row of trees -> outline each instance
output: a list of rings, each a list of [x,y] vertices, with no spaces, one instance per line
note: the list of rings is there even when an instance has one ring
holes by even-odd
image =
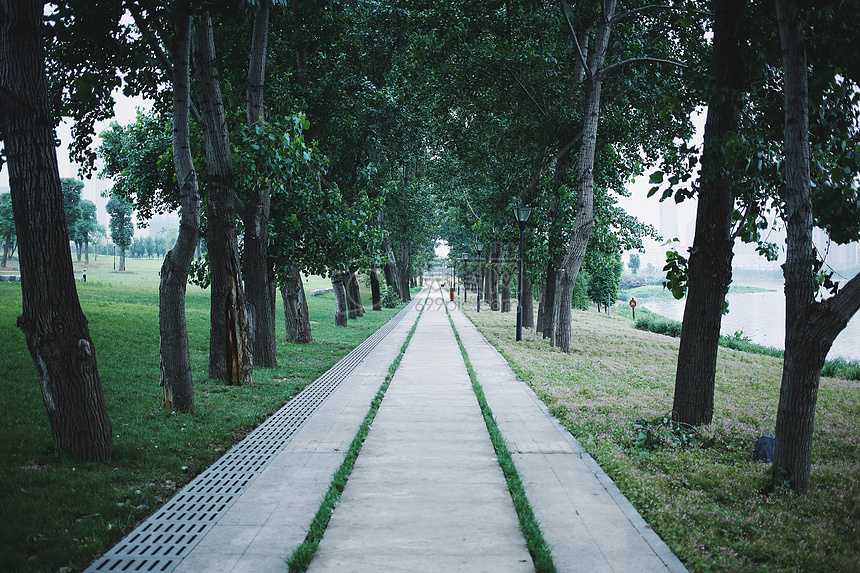
[[[692,253],[672,259],[670,281],[689,294],[676,383],[674,417],[684,423],[710,422],[720,312],[731,276],[731,243],[735,236],[758,242],[763,253],[775,250],[760,240],[768,211],[776,211],[789,226],[787,278],[790,306],[783,395],[777,427],[779,475],[801,492],[807,487],[817,362],[857,306],[853,280],[827,302],[816,301],[815,287],[832,285],[810,249],[809,230],[814,221],[838,241],[856,236],[856,62],[837,43],[856,34],[849,17],[857,2],[831,2],[816,12],[799,1],[780,0],[779,19],[767,3],[738,0],[680,0],[658,5],[636,0],[606,0],[576,4],[546,0],[439,3],[418,6],[402,1],[350,0],[334,4],[297,0],[288,6],[242,0],[231,6],[177,0],[173,2],[76,0],[55,8],[41,31],[21,5],[1,4],[11,23],[0,40],[12,44],[37,72],[47,71],[51,97],[31,94],[3,102],[3,131],[12,182],[13,128],[31,134],[50,127],[60,114],[75,119],[73,154],[86,166],[95,163],[90,143],[94,123],[111,115],[113,89],[146,95],[155,102],[152,112],[104,134],[101,152],[116,195],[132,204],[141,219],[177,207],[182,219],[176,245],[165,257],[160,284],[161,371],[166,403],[182,411],[194,407],[184,310],[185,286],[199,237],[206,236],[212,298],[209,376],[234,384],[250,382],[253,366],[274,365],[274,293],[280,288],[293,339],[307,339],[299,272],[327,273],[334,279],[341,323],[362,311],[354,305],[355,270],[367,269],[376,309],[382,279],[408,301],[410,283],[439,236],[446,238],[454,257],[472,254],[475,240],[484,242],[484,265],[508,252],[518,238],[510,213],[516,203],[533,207],[534,232],[528,234],[524,301],[539,287],[536,329],[563,351],[571,350],[571,303],[580,270],[617,269],[619,251],[639,249],[643,237],[657,234],[616,206],[630,178],[662,161],[653,183],[663,183],[663,198],[679,201],[698,195],[700,214]],[[1,85],[12,95],[42,89],[45,78],[18,76],[6,61]],[[692,111],[708,105],[704,149],[690,147]],[[18,125],[21,103],[45,100],[39,123]],[[25,212],[32,185],[15,178],[12,196],[16,214]],[[49,34],[47,66],[39,60],[39,31]],[[24,332],[36,299],[25,283]],[[22,261],[38,256],[19,238]],[[67,84],[70,69],[92,80]],[[815,168],[806,173],[784,169],[805,163]],[[811,85],[799,83],[812,67]]]

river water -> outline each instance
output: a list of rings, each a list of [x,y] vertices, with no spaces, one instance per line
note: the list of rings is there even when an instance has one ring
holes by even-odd
[[[785,303],[783,285],[775,282],[745,285],[768,289],[766,292],[729,294],[727,298],[729,303],[729,313],[723,316],[721,330],[723,334],[731,335],[741,330],[752,342],[763,345],[783,349],[785,333]],[[860,360],[860,312],[849,323],[833,344],[827,358],[832,359],[840,356],[852,360]],[[672,298],[641,299],[641,305],[645,308],[668,318],[679,321],[683,319],[685,300],[676,300]]]

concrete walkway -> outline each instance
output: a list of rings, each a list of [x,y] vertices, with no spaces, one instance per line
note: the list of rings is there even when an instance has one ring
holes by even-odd
[[[446,304],[521,477],[558,571],[617,572],[682,572],[687,571],[568,432],[555,421],[528,387],[518,381],[504,360],[434,284],[414,334],[391,383],[311,566],[310,572],[507,572],[534,571],[510,498],[446,312]],[[185,549],[176,572],[286,572],[286,560],[301,542],[331,480],[418,315],[426,290],[389,334],[338,387],[193,548]]]

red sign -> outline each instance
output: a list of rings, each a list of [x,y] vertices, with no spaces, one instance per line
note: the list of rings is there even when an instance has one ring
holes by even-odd
[[[636,305],[636,303],[635,299],[631,299],[629,303],[630,307],[635,309]]]

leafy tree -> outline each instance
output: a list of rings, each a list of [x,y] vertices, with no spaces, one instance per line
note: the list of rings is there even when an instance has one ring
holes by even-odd
[[[61,181],[63,196],[64,213],[70,241],[75,240],[75,231],[78,220],[81,215],[80,205],[82,191],[84,187],[84,182],[71,178],[62,178]]]
[[[81,460],[102,461],[109,460],[113,452],[113,435],[99,376],[95,349],[78,298],[68,246],[69,237],[63,206],[63,191],[56,160],[54,124],[49,107],[43,37],[44,3],[33,0],[1,0],[0,5],[0,92],[0,137],[4,143],[19,250],[22,290],[22,312],[18,322],[30,350],[46,408],[55,451]]]
[[[628,266],[631,270],[632,274],[636,275],[640,266],[640,256],[636,253],[631,253],[629,257]]]
[[[98,225],[96,213],[96,206],[92,201],[86,200],[80,201],[80,216],[75,227],[75,241],[84,243],[85,262],[89,264],[89,245],[91,235],[96,232]],[[80,260],[80,251],[77,259]]]
[[[131,245],[134,232],[134,226],[132,220],[132,206],[125,200],[117,196],[112,196],[105,207],[110,217],[111,241],[120,248],[120,255],[119,272],[125,272],[125,257],[126,249]]]
[[[3,252],[2,261],[0,261],[0,267],[6,267],[8,259],[14,250],[13,247],[16,239],[15,230],[15,224],[12,206],[11,193],[4,193],[0,195],[0,238],[3,242]]]
[[[588,297],[597,304],[598,310],[602,304],[608,312],[609,306],[618,300],[620,281],[623,268],[620,251],[612,254],[588,265]]]

